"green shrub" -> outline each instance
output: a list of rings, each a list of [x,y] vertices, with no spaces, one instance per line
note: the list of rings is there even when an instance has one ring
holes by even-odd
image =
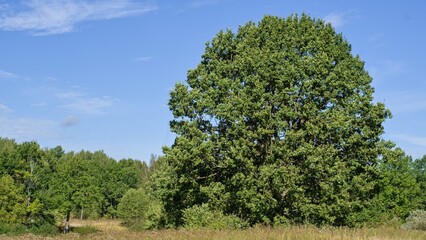
[[[244,228],[248,226],[248,224],[236,216],[232,215],[224,215],[221,211],[211,210],[207,204],[197,205],[186,209],[183,212],[184,227],[190,229],[206,228],[215,229],[239,229]]]
[[[53,235],[59,233],[59,230],[57,226],[47,223],[41,225],[32,227],[29,230],[29,232],[39,235]]]
[[[53,235],[58,233],[58,227],[54,225],[47,223],[42,224],[38,225],[33,225],[29,227],[25,226],[24,224],[14,223],[8,223],[0,222],[0,236],[1,234],[12,235],[20,235],[28,233],[33,233],[39,235]]]
[[[27,232],[27,230],[25,226],[21,224],[17,224],[5,223],[0,222],[0,234],[13,235],[18,235],[23,234]]]
[[[123,197],[118,207],[118,216],[122,221],[124,225],[134,229],[152,229],[157,228],[161,225],[161,221],[163,214],[162,206],[160,202],[149,195],[145,193],[144,189],[129,189]]]
[[[408,217],[407,216],[406,222],[403,226],[404,228],[414,230],[419,230],[426,231],[426,211],[422,210],[416,210],[412,211]]]
[[[286,227],[290,225],[290,220],[284,216],[275,216],[273,222],[273,226],[276,227]]]

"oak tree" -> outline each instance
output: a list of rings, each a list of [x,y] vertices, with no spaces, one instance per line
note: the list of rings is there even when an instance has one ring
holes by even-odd
[[[188,73],[186,83],[177,83],[170,95],[169,105],[174,117],[170,124],[171,130],[177,136],[171,148],[165,148],[167,166],[154,182],[158,183],[155,190],[164,203],[170,221],[177,225],[182,225],[182,210],[206,203],[213,209],[237,216],[253,224],[289,221],[303,223],[342,225],[353,225],[362,220],[358,215],[365,209],[367,204],[377,193],[379,143],[384,130],[382,123],[391,114],[382,103],[373,101],[372,79],[364,67],[364,61],[351,53],[351,46],[341,34],[336,33],[332,26],[321,20],[302,15],[283,18],[266,16],[257,24],[250,22],[240,27],[237,32],[221,31],[207,44],[199,65]]]

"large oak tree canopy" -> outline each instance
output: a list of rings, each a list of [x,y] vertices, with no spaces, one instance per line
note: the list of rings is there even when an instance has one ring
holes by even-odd
[[[172,147],[165,150],[171,175],[163,181],[161,198],[166,204],[166,210],[174,223],[179,225],[182,210],[197,204],[208,203],[211,208],[220,210],[227,214],[234,214],[252,223],[281,221],[308,222],[319,224],[350,225],[362,220],[363,211],[376,193],[377,163],[380,150],[380,137],[383,132],[382,122],[390,115],[382,103],[374,103],[370,77],[359,57],[351,55],[351,45],[327,23],[304,15],[284,18],[266,16],[257,24],[251,22],[239,28],[236,34],[229,30],[219,32],[206,47],[200,64],[193,70],[189,71],[186,83],[178,83],[172,91],[169,105],[174,117],[170,128],[177,136]]]

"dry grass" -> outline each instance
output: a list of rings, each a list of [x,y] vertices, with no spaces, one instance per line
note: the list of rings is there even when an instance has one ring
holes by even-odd
[[[242,230],[187,230],[183,229],[135,232],[130,231],[120,225],[119,221],[111,220],[71,220],[71,227],[91,226],[99,230],[99,232],[82,235],[76,233],[62,234],[48,237],[44,236],[27,235],[14,237],[0,236],[0,239],[11,239],[15,240],[26,239],[32,239],[36,240],[47,239],[63,240],[86,239],[112,240],[119,239],[207,239],[205,240],[221,239],[238,240],[243,239],[262,240],[266,239],[299,240],[359,240],[383,240],[387,239],[392,240],[426,240],[426,232],[405,230],[393,228],[358,228],[354,229],[346,228],[332,228],[298,227],[295,226],[283,228],[275,228],[259,227]]]
[[[100,220],[85,220],[73,219],[69,222],[71,227],[76,227],[89,226],[94,227],[100,231],[105,232],[125,232],[129,230],[126,227],[122,226],[118,220],[108,220],[104,219]]]

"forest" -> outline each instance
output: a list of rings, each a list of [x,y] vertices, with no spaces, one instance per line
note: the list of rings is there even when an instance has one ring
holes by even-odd
[[[173,145],[163,147],[163,156],[152,156],[149,163],[133,159],[114,160],[102,151],[66,152],[62,147],[44,148],[34,141],[21,143],[5,138],[0,138],[0,233],[43,233],[68,232],[70,219],[119,219],[124,226],[136,230],[163,229],[248,229],[259,225],[271,227],[307,225],[341,227],[374,227],[394,223],[409,229],[426,230],[426,155],[418,159],[413,159],[391,141],[383,139],[384,121],[393,116],[383,103],[373,101],[372,79],[359,56],[352,56],[351,46],[341,34],[337,34],[331,25],[303,14],[286,18],[266,16],[258,23],[249,22],[234,32],[227,30],[219,32],[206,46],[199,65],[188,71],[186,82],[176,84],[170,95],[168,105],[174,117],[170,122],[170,129],[176,136]]]

